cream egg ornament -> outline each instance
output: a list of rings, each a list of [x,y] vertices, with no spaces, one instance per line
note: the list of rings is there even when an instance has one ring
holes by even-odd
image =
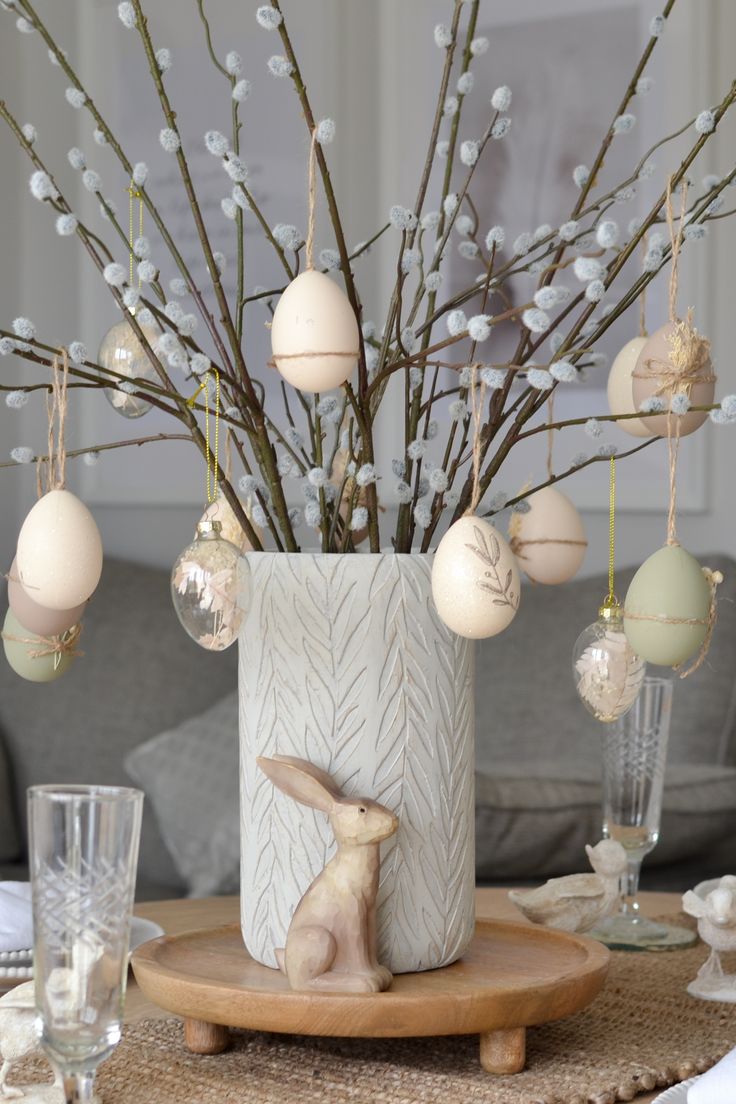
[[[3,627],[3,647],[7,661],[16,674],[28,681],[39,683],[47,683],[55,680],[65,673],[73,661],[75,654],[75,647],[79,633],[78,629],[73,629],[60,636],[42,637],[30,632],[17,620],[12,610],[8,610]]]
[[[53,489],[39,499],[26,517],[18,538],[16,561],[18,577],[23,588],[38,605],[54,610],[69,610],[87,600],[95,590],[101,575],[103,554],[100,534],[91,512],[74,494],[64,489]]]
[[[668,322],[649,337],[639,354],[633,375],[633,397],[635,409],[640,411],[642,403],[653,397],[663,398],[666,409],[674,395],[687,394],[691,406],[709,405],[713,403],[716,382],[710,355],[710,342],[696,331],[688,320]],[[707,411],[693,411],[671,418],[676,423],[679,436],[687,436],[700,427],[708,417]],[[652,433],[667,436],[668,415],[664,413],[657,415],[642,415],[641,421]]]
[[[325,274],[309,268],[296,277],[283,292],[275,310],[271,327],[272,360],[284,379],[297,389],[308,392],[324,392],[339,387],[351,377],[356,365],[360,347],[357,319],[348,298],[338,285]]]
[[[24,590],[18,578],[16,562],[14,559],[8,575],[8,604],[16,618],[31,633],[47,637],[60,634],[71,628],[81,620],[86,608],[86,601],[68,610],[59,610],[49,609],[40,605]]]
[[[638,336],[627,342],[620,351],[614,360],[610,370],[607,385],[607,395],[610,412],[615,415],[634,414],[638,409],[635,405],[633,395],[633,375],[640,353],[647,343],[647,337]],[[624,418],[616,423],[619,428],[634,437],[644,438],[653,436],[653,431],[647,427],[640,418]]]
[[[246,534],[230,504],[221,489],[218,489],[215,500],[208,504],[198,524],[215,521],[219,522],[221,537],[235,546],[241,552],[253,550]],[[254,524],[254,528],[259,537],[263,534],[261,529]],[[247,514],[253,524],[250,511],[246,509]]]
[[[460,519],[452,525],[442,539],[435,554],[432,567],[432,594],[438,614],[444,623],[459,635],[470,639],[487,638],[498,634],[510,624],[518,610],[520,597],[520,580],[515,558],[505,539],[489,522],[471,514]]]
[[[629,587],[624,604],[624,631],[633,651],[647,661],[662,666],[680,666],[703,646],[712,623],[712,605],[714,601],[714,583],[720,582],[720,576],[703,568],[694,557],[678,544],[664,546],[650,556],[636,572]]]
[[[520,566],[530,580],[540,584],[554,585],[568,581],[576,574],[583,562],[587,547],[587,539],[581,518],[576,508],[566,495],[551,485],[541,489],[528,497],[529,510],[524,513],[512,513],[509,525],[510,546]]]

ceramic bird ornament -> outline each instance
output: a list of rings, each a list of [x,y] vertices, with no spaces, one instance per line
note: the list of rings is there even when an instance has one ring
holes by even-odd
[[[305,760],[282,755],[258,759],[257,764],[278,789],[300,803],[322,811],[328,816],[337,842],[337,852],[303,895],[292,917],[284,947],[276,950],[277,961],[293,990],[360,992],[380,992],[391,986],[392,973],[377,960],[376,907],[380,868],[380,844],[396,832],[399,819],[388,809],[368,798],[345,796],[329,774]]]
[[[36,1012],[33,981],[28,981],[12,989],[0,997],[0,1055],[2,1059],[0,1070],[0,1100],[19,1100],[27,1104],[64,1104],[65,1097],[61,1077],[56,1071],[54,1084],[14,1085],[6,1082],[13,1065],[28,1057],[43,1056],[35,1024]]]
[[[736,1003],[736,975],[728,975],[723,970],[720,957],[722,953],[736,951],[736,880],[731,875],[721,879],[719,886],[703,897],[690,890],[683,895],[682,901],[683,911],[698,919],[698,935],[710,948],[710,955],[687,988],[688,993],[702,999]]]
[[[532,890],[510,890],[509,898],[528,920],[547,927],[568,932],[586,932],[614,911],[620,897],[620,880],[627,867],[626,851],[618,841],[604,839],[593,847],[586,845],[586,853],[595,873],[576,874],[548,880],[544,885]]]

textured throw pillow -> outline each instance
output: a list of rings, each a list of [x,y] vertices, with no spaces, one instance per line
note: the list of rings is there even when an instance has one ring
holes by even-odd
[[[476,873],[480,880],[536,878],[585,870],[584,845],[596,842],[601,836],[601,792],[600,769],[568,761],[544,762],[509,763],[493,772],[476,771]],[[671,763],[666,770],[660,840],[647,859],[647,866],[678,862],[703,854],[722,843],[736,838],[736,767]],[[731,860],[736,860],[736,845]]]
[[[150,801],[168,850],[192,897],[237,892],[239,884],[240,835],[239,820],[238,695],[233,692],[207,711],[171,730],[158,735],[132,751],[125,760],[125,768]]]
[[[17,825],[13,798],[9,764],[4,742],[0,733],[0,862],[11,862],[19,858],[20,848],[20,841]]]

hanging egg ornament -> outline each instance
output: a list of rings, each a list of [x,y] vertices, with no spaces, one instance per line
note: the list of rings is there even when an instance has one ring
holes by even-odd
[[[218,521],[221,527],[220,534],[222,538],[235,546],[241,553],[252,549],[251,545],[245,532],[222,490],[218,489],[216,499],[208,505],[200,520],[199,524],[214,521]],[[255,531],[261,536],[261,530],[254,525]],[[246,512],[250,519],[250,514],[247,509]]]
[[[86,609],[86,601],[68,610],[49,609],[38,604],[21,585],[17,571],[16,561],[14,559],[8,575],[8,604],[16,619],[32,633],[47,637],[58,635],[73,627],[80,621]]]
[[[223,651],[237,639],[243,616],[248,607],[250,591],[250,570],[246,561],[236,546],[222,537],[221,524],[217,521],[205,521],[198,524],[196,539],[180,555],[173,568],[171,578],[171,591],[174,607],[181,624],[192,639],[203,648],[213,651]]]
[[[518,610],[520,597],[520,579],[514,555],[502,535],[484,519],[472,515],[461,518],[451,526],[440,542],[432,563],[432,594],[438,614],[447,627],[459,635],[470,639],[487,638],[502,632],[512,621]]]
[[[624,715],[633,705],[640,691],[646,672],[646,663],[633,650],[624,632],[622,608],[615,602],[600,608],[598,620],[583,631],[574,645],[572,658],[573,674],[576,691],[588,711],[599,721],[609,723]]]
[[[325,392],[340,386],[350,378],[356,366],[360,345],[357,319],[348,298],[338,285],[323,273],[310,269],[298,275],[288,286],[281,296],[275,310],[271,327],[272,360],[284,379],[299,390],[309,392]]]
[[[8,610],[3,627],[3,647],[7,661],[16,674],[28,681],[39,683],[53,682],[67,671],[74,659],[74,646],[79,633],[76,627],[60,635],[55,634],[50,638],[32,633],[19,622],[12,610]]]
[[[91,512],[74,494],[64,489],[53,489],[39,499],[26,517],[18,538],[16,564],[18,578],[23,588],[37,605],[53,610],[67,611],[85,602],[95,590],[101,576],[103,553],[100,534]]]
[[[144,347],[130,324],[127,320],[122,320],[111,327],[103,338],[98,351],[98,364],[102,367],[131,379],[156,380],[156,373]],[[147,400],[113,387],[105,387],[104,393],[116,412],[131,420],[145,415],[151,408],[152,404]],[[158,330],[152,326],[139,326],[150,346],[154,346],[160,335]]]
[[[634,403],[633,390],[633,375],[640,353],[647,343],[647,337],[638,336],[627,342],[620,351],[614,360],[609,373],[607,385],[607,395],[610,412],[615,415],[634,414],[638,409]],[[640,418],[626,418],[615,423],[619,428],[634,437],[645,438],[653,436],[653,431],[648,428]]]
[[[582,521],[576,508],[566,495],[550,485],[527,497],[529,508],[525,513],[513,512],[509,524],[510,546],[522,569],[532,582],[553,585],[566,582],[576,574],[584,559],[588,543]]]
[[[624,604],[624,630],[632,649],[650,663],[665,666],[678,666],[695,654],[705,641],[711,616],[712,591],[708,576],[696,559],[680,545],[665,545],[650,556],[636,572],[629,587]]]
[[[716,382],[710,355],[710,342],[696,331],[688,319],[676,322],[668,322],[649,337],[639,354],[633,375],[633,397],[635,409],[640,410],[642,403],[654,396],[662,397],[666,410],[675,394],[688,394],[691,406],[709,405],[713,402]],[[703,424],[708,416],[707,411],[691,411],[669,420],[676,422],[680,438],[691,434]],[[657,415],[642,415],[641,420],[651,433],[666,436],[668,432],[668,415],[664,413]]]

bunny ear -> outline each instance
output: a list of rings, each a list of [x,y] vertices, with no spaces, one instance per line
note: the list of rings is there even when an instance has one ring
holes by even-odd
[[[271,758],[258,757],[256,761],[258,766],[280,790],[300,803],[316,808],[324,812],[329,812],[336,801],[343,795],[330,775],[308,761],[291,756],[277,755]]]

